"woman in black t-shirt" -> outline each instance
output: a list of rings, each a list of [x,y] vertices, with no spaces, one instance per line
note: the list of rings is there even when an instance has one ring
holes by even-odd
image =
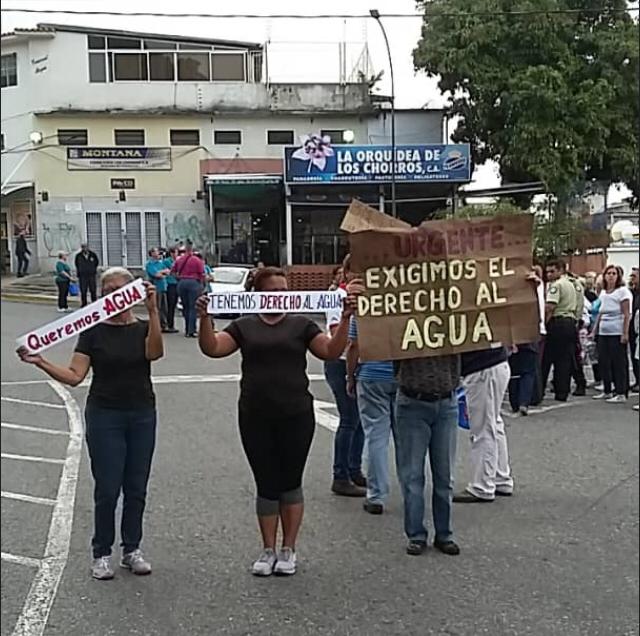
[[[272,574],[290,575],[296,572],[295,545],[303,515],[302,477],[315,427],[313,403],[306,371],[308,350],[322,360],[338,359],[346,347],[349,317],[353,313],[354,294],[362,292],[360,281],[351,283],[341,321],[331,337],[326,334],[310,319],[301,315],[282,314],[248,315],[234,321],[221,332],[215,332],[211,320],[207,319],[207,296],[200,297],[197,305],[201,320],[199,343],[202,353],[213,358],[227,357],[239,349],[242,354],[242,373],[238,411],[241,440],[257,486],[256,508],[264,549],[251,568],[254,575],[265,576]],[[287,291],[287,280],[283,271],[271,266],[256,271],[254,286],[256,291]],[[275,551],[279,521],[283,532],[282,548],[276,556]]]
[[[29,353],[24,349],[17,350],[21,360],[35,365],[56,380],[74,387],[82,382],[91,367],[93,375],[85,409],[86,437],[94,480],[95,530],[92,541],[93,561],[91,572],[94,578],[104,580],[113,578],[114,574],[111,558],[112,545],[115,539],[115,511],[121,489],[123,493],[121,533],[123,551],[121,565],[137,574],[150,574],[151,568],[140,549],[147,486],[155,444],[156,418],[155,399],[151,383],[150,362],[163,357],[163,344],[154,286],[146,283],[147,294],[145,302],[150,321],[140,321],[129,309],[89,329],[80,335],[69,367],[55,365],[39,355]],[[134,280],[132,274],[124,268],[112,268],[105,271],[101,279],[102,294],[106,295]]]

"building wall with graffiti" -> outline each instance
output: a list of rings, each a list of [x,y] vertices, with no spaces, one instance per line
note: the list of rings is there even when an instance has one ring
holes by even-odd
[[[110,197],[51,197],[45,202],[40,195],[36,203],[38,211],[35,232],[37,244],[37,256],[34,260],[33,271],[47,272],[53,270],[58,254],[62,251],[72,254],[78,251],[82,243],[86,242],[99,255],[102,266],[120,265],[138,269],[144,264],[148,250],[152,247],[167,247],[190,241],[200,250],[207,252],[211,241],[209,217],[203,201],[193,197],[142,197],[128,196],[126,201],[120,201]]]

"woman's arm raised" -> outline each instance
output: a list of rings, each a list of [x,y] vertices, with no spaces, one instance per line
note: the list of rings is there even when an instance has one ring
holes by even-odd
[[[229,334],[225,332],[216,332],[207,312],[208,296],[204,295],[198,298],[196,305],[200,321],[200,326],[198,336],[199,346],[202,353],[207,356],[213,358],[220,358],[228,356],[237,351],[238,345],[234,338]]]
[[[145,281],[146,294],[145,303],[149,317],[149,326],[147,335],[145,341],[145,356],[147,360],[154,361],[163,357],[164,351],[162,332],[159,315],[155,286]]]

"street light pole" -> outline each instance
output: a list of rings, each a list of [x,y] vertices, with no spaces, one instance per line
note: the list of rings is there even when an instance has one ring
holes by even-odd
[[[391,88],[391,151],[392,155],[391,170],[391,193],[392,215],[397,218],[396,197],[396,163],[395,159],[396,151],[395,122],[395,92],[394,73],[392,61],[391,51],[386,31],[382,22],[380,13],[376,8],[369,11],[371,17],[378,23],[382,32],[387,51],[390,72]]]

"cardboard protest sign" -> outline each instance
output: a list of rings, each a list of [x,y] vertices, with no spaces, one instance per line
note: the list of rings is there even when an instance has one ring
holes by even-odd
[[[88,305],[49,324],[35,329],[18,338],[16,342],[18,347],[24,346],[31,354],[40,353],[53,346],[80,334],[90,328],[105,321],[134,306],[145,299],[146,291],[142,279],[136,280]]]
[[[530,342],[538,339],[539,319],[535,290],[526,279],[532,265],[532,215],[521,215],[424,222],[419,228],[401,227],[395,223],[376,226],[376,215],[382,214],[372,209],[365,216],[359,203],[348,211],[342,227],[352,227],[350,239],[353,270],[362,274],[367,291],[358,298],[358,323],[360,356],[364,360],[383,360],[433,356],[483,349],[500,342],[504,344]]]
[[[341,309],[344,292],[336,291],[319,292],[315,291],[308,292],[235,292],[209,293],[208,313],[214,315],[259,313],[263,314],[300,313],[322,313]]]

